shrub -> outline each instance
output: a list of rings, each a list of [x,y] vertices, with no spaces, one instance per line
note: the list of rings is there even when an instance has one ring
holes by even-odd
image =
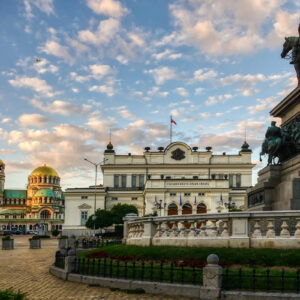
[[[40,236],[39,235],[35,235],[30,238],[28,239],[31,240],[39,240],[40,238]]]
[[[59,239],[68,239],[68,236],[64,235],[63,235],[58,238]]]
[[[9,235],[4,237],[3,236],[2,240],[11,240],[11,237]]]
[[[20,291],[16,292],[14,292],[11,288],[3,291],[0,291],[0,299],[3,300],[27,300],[26,293],[21,293]]]
[[[52,232],[52,236],[57,237],[58,236],[60,232],[56,229],[55,228]]]

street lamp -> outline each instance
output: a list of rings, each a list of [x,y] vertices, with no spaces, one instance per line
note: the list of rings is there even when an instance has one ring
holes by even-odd
[[[94,214],[96,214],[96,197],[97,189],[96,191],[97,179],[97,174],[98,166],[99,166],[107,160],[109,159],[104,159],[104,160],[98,163],[91,162],[91,161],[85,158],[84,159],[84,160],[90,163],[95,166],[95,179],[94,194]]]
[[[157,208],[158,209],[160,210],[160,217],[161,215],[161,209],[166,207],[166,203],[165,202],[163,206],[162,204],[162,200],[160,198],[159,202],[156,202],[155,205]]]
[[[236,205],[234,201],[233,203],[231,197],[229,197],[228,203],[225,203],[225,207],[229,210],[237,208],[236,207]]]

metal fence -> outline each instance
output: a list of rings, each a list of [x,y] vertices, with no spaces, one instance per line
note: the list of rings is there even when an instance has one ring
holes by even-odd
[[[122,242],[122,240],[112,240],[94,239],[90,240],[86,239],[82,239],[80,240],[76,240],[75,243],[75,247],[78,248],[89,249],[96,248],[100,248],[109,245],[117,244],[121,244]]]
[[[131,261],[131,262],[115,259],[94,259],[76,258],[75,265],[75,273],[85,275],[104,277],[146,281],[157,282],[163,282],[187,284],[191,284],[198,285],[202,284],[202,268],[194,266],[185,266],[183,263],[173,262],[166,264],[164,262],[144,261]]]
[[[294,292],[299,293],[300,289],[300,270],[295,271],[291,271],[268,269],[264,270],[256,269],[255,268],[246,270],[238,269],[229,269],[227,268],[223,270],[222,288],[226,290],[244,290],[253,291],[282,292]]]
[[[64,269],[65,265],[65,256],[59,251],[57,251],[55,255],[55,261],[54,265],[59,268]]]

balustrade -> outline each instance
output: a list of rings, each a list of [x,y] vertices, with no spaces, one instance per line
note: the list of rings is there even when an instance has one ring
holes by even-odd
[[[195,245],[204,246],[208,245],[212,246],[225,247],[229,246],[234,247],[259,247],[300,248],[300,211],[274,211],[270,212],[245,212],[192,215],[179,215],[159,217],[143,218],[136,218],[128,220],[126,224],[128,228],[125,240],[132,244],[136,243],[142,245],[146,244],[175,245]]]

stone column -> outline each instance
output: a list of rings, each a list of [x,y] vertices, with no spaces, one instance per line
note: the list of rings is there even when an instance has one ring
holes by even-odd
[[[76,265],[75,263],[76,259],[76,254],[75,250],[72,250],[72,249],[68,251],[68,256],[65,257],[65,270],[67,273],[71,273],[75,271]]]
[[[138,218],[137,214],[131,213],[129,214],[128,214],[123,218],[124,222],[123,233],[123,238],[122,243],[125,244],[126,244],[128,236],[129,230],[128,225],[128,221],[130,221],[130,220]]]
[[[207,263],[208,263],[203,269],[203,287],[200,292],[200,299],[208,299],[212,300],[215,299],[219,299],[221,289],[222,277],[222,267],[218,265],[219,261],[219,260],[218,256],[214,254],[210,254],[207,258]]]

